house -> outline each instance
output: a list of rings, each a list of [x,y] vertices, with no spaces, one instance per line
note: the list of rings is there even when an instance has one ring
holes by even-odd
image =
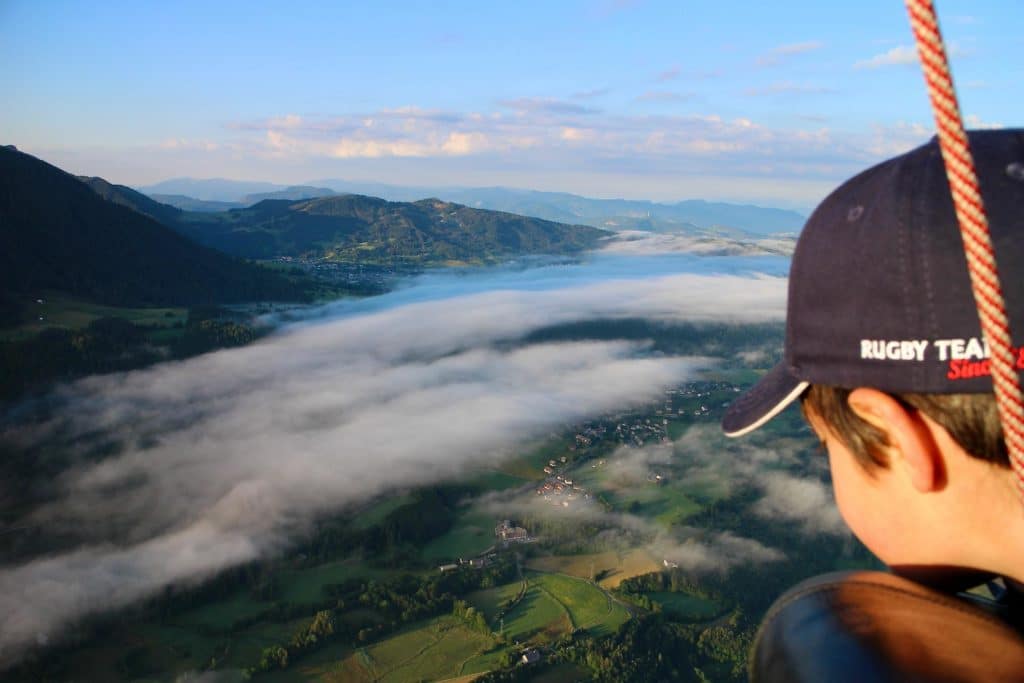
[[[447,564],[439,566],[439,572],[443,573],[457,569],[459,565],[454,563],[450,564]]]
[[[495,534],[497,538],[504,542],[521,541],[526,541],[529,537],[528,532],[525,528],[514,526],[510,520],[504,520],[495,527]]]

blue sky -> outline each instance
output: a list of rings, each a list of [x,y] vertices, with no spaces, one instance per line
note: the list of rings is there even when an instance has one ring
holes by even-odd
[[[789,3],[653,1],[482,2],[49,2],[0,1],[0,85],[6,97],[0,112],[0,139],[77,173],[137,186],[176,176],[223,177],[290,183],[336,178],[420,185],[502,185],[610,196],[667,200],[691,198],[728,199],[807,208],[856,170],[927,139],[933,128],[902,2],[890,1]],[[964,112],[974,125],[1020,125],[1024,68],[1024,2],[939,0],[939,11]]]

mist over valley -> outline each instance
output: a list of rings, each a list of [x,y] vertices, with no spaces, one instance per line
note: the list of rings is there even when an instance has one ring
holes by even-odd
[[[9,483],[1,492],[8,531],[1,538],[8,560],[0,571],[0,652],[6,667],[35,660],[51,642],[66,648],[115,609],[159,605],[235,568],[259,566],[265,574],[336,558],[369,566],[403,566],[429,574],[434,563],[460,560],[444,544],[472,553],[495,547],[494,535],[472,520],[512,518],[538,538],[525,565],[582,575],[558,557],[632,557],[633,571],[598,568],[617,580],[599,586],[607,591],[640,570],[687,571],[721,580],[744,567],[789,566],[791,550],[734,526],[701,522],[701,508],[740,496],[752,519],[791,527],[797,544],[826,533],[852,552],[824,485],[822,463],[806,470],[807,432],[796,429],[792,453],[724,443],[712,423],[723,404],[780,353],[788,257],[750,241],[738,250],[702,250],[692,237],[636,233],[607,241],[601,249],[572,257],[526,257],[493,267],[433,269],[396,279],[389,293],[251,313],[261,336],[252,343],[126,373],[88,377],[4,409],[2,440]],[[380,548],[357,538],[317,559],[306,550],[328,524],[355,525],[378,502],[399,495],[412,506],[437,485],[445,492],[436,514],[452,520],[421,541],[399,538]],[[553,503],[540,493],[546,480],[565,488],[534,465],[538,453],[551,454],[565,475],[577,468],[580,483]],[[590,540],[580,544],[579,529],[594,529]]]

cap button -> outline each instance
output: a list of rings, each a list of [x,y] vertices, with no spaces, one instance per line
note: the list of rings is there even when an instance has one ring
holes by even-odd
[[[1006,174],[1012,179],[1020,181],[1024,181],[1024,163],[1020,162],[1012,162],[1006,166]]]

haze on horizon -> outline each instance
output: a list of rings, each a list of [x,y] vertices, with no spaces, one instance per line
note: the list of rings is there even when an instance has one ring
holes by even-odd
[[[858,4],[799,2],[759,7],[733,2],[697,5],[664,1],[596,0],[490,6],[459,1],[429,8],[403,3],[346,6],[318,1],[272,8],[237,2],[155,4],[9,1],[0,6],[0,84],[7,96],[0,118],[3,140],[70,171],[137,187],[174,177],[218,177],[292,184],[327,178],[424,186],[503,186],[570,192],[587,196],[666,200],[701,198],[808,209],[841,180],[862,168],[925,141],[934,129],[902,4],[877,0]],[[1020,105],[1019,31],[1024,5],[994,1],[943,0],[939,9],[968,126],[1014,125]]]

